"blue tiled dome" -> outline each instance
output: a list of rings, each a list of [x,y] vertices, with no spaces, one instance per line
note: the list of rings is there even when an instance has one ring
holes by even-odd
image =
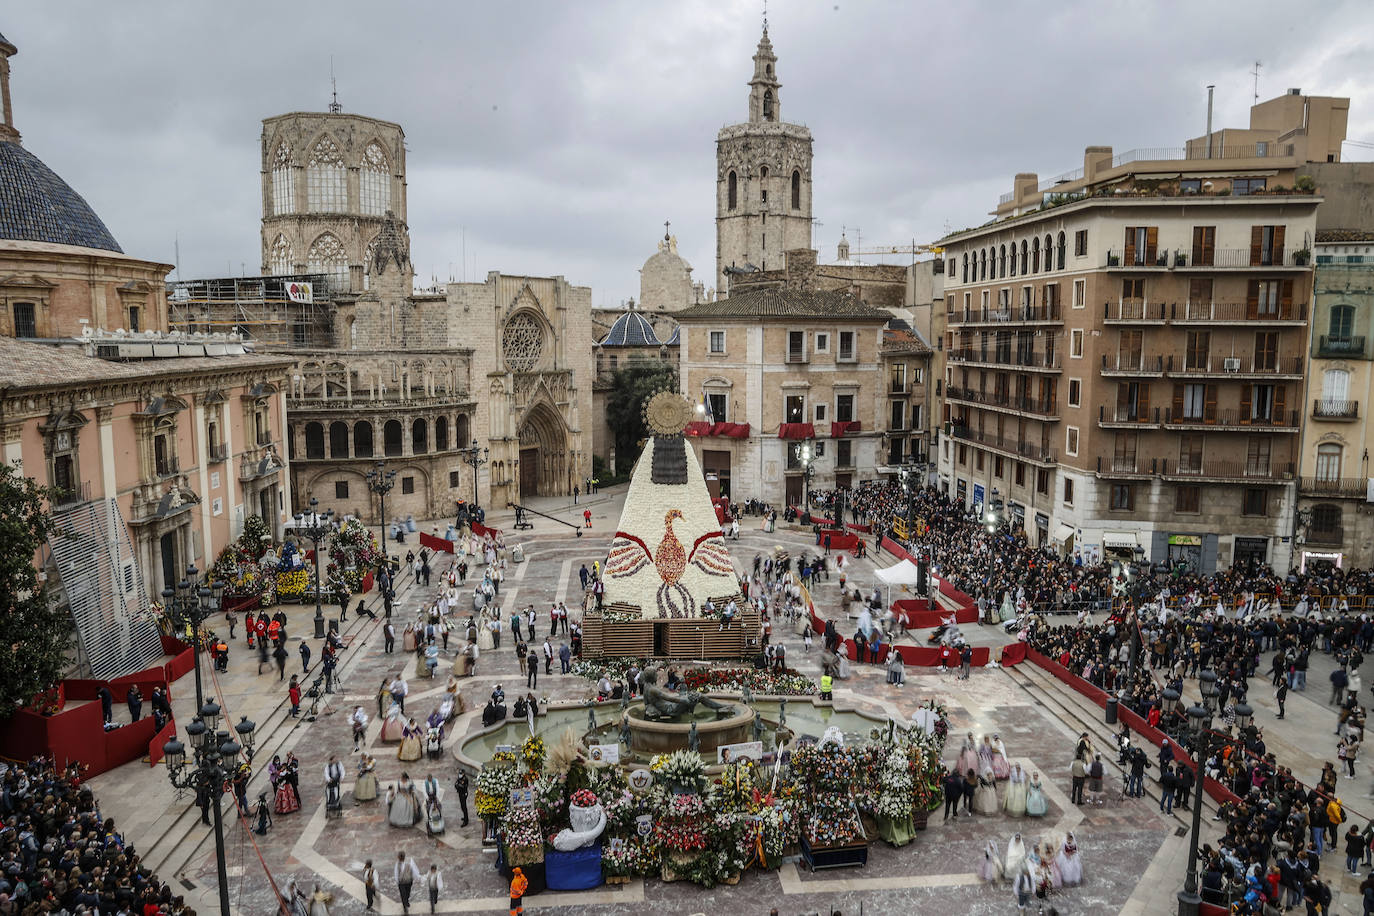
[[[102,221],[79,194],[35,156],[17,142],[0,142],[0,238],[52,243],[123,252]]]
[[[660,342],[657,338],[650,323],[643,316],[636,312],[626,312],[615,321],[607,335],[601,342],[601,346],[659,346]]]
[[[680,346],[680,326],[675,326],[672,334],[669,339],[665,342],[666,346]]]

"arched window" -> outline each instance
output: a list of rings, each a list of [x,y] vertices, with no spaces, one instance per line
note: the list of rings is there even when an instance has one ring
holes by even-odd
[[[371,423],[367,421],[359,421],[354,424],[354,452],[356,457],[363,458],[373,457],[373,431]]]
[[[308,272],[313,273],[325,274],[334,290],[349,290],[349,266],[346,252],[342,243],[332,233],[326,232],[319,236],[311,246],[307,258]]]
[[[794,170],[791,177],[791,208],[798,211],[801,207],[801,178],[799,170]]]
[[[1312,533],[1333,534],[1340,530],[1342,519],[1342,511],[1340,506],[1335,504],[1320,504],[1313,507],[1311,529]]]
[[[324,430],[322,424],[317,422],[310,422],[305,425],[305,446],[307,459],[325,459]]]
[[[1057,238],[1057,268],[1061,270],[1065,269],[1066,263],[1066,234],[1062,231],[1060,231]]]
[[[1343,369],[1328,369],[1323,373],[1322,398],[1332,410],[1337,409],[1334,402],[1345,402],[1348,398],[1350,377],[1350,371]]]
[[[962,282],[967,283],[969,279],[969,273],[968,269],[969,265],[969,257],[966,251],[962,256]]]
[[[1009,257],[1010,276],[1014,277],[1018,275],[1017,247],[1014,241],[1010,245],[1010,259]]]
[[[371,288],[371,277],[375,255],[376,243],[375,237],[367,246],[364,254],[363,263],[363,287],[366,291]]]
[[[762,166],[759,173],[760,189],[759,198],[762,203],[766,204],[768,201],[768,191],[767,182],[770,173],[767,166]]]
[[[387,421],[384,426],[384,454],[388,457],[400,456],[403,450],[402,443],[402,424],[397,420],[393,419]]]
[[[1037,273],[1040,269],[1040,239],[1037,237],[1032,239],[1031,248],[1031,273]]]
[[[1006,276],[1007,268],[1007,259],[1006,244],[999,245],[999,274],[1002,278]]]
[[[445,451],[449,448],[448,441],[448,436],[449,430],[448,417],[441,416],[436,419],[434,432],[435,448],[436,451]]]
[[[1321,481],[1335,481],[1340,479],[1342,467],[1342,446],[1335,443],[1325,443],[1318,446],[1317,450],[1316,471],[1316,478]]]
[[[347,208],[347,184],[345,164],[336,144],[328,136],[320,138],[311,151],[306,171],[308,209],[313,212],[345,212]]]
[[[345,459],[349,457],[348,434],[348,425],[341,421],[336,421],[330,424],[329,433],[329,441],[330,457],[336,459]]]
[[[469,420],[466,415],[460,414],[457,418],[455,426],[455,448],[466,448],[470,446],[469,431]]]
[[[269,253],[268,264],[269,275],[286,275],[294,272],[294,254],[290,242],[280,233],[273,242]]]
[[[374,141],[368,144],[363,153],[360,172],[360,209],[364,215],[383,216],[390,207],[390,177],[387,157],[380,145]]]
[[[774,99],[771,90],[766,90],[763,97],[763,116],[765,120],[772,121],[774,117]]]
[[[1330,312],[1329,331],[1329,344],[1348,344],[1352,341],[1355,321],[1355,308],[1350,305],[1343,304],[1332,307]]]
[[[1044,240],[1044,261],[1043,268],[1046,273],[1053,270],[1054,261],[1053,260],[1053,241],[1052,236],[1047,234]]]
[[[291,161],[290,149],[286,143],[282,142],[277,147],[272,157],[271,174],[273,215],[289,214],[295,211],[295,196],[294,171]]]
[[[412,429],[412,450],[413,454],[425,454],[428,450],[428,430],[427,421],[422,418],[418,418],[413,422]]]
[[[730,211],[736,209],[738,201],[737,174],[732,170],[728,173],[727,180],[727,207]]]
[[[1027,242],[1023,239],[1020,245],[1020,273],[1023,275],[1029,273],[1029,247]]]

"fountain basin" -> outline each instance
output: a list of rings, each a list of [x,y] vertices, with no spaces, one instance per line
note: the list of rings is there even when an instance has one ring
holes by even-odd
[[[671,718],[655,719],[646,718],[643,703],[636,703],[627,709],[631,737],[630,746],[632,751],[647,754],[671,753],[688,747],[688,739],[693,723],[697,728],[700,752],[706,760],[714,760],[716,749],[720,746],[751,741],[755,710],[741,704],[735,704],[725,718],[718,718],[714,710],[701,708],[688,715]]]

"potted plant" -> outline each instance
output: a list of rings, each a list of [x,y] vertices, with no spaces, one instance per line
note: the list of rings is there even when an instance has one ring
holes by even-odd
[[[1174,267],[1183,267],[1187,266],[1187,255],[1181,251],[1175,253]]]
[[[1118,255],[1114,254],[1108,254],[1107,263],[1107,267],[1115,267],[1120,265],[1120,259]]]
[[[1309,248],[1305,247],[1294,252],[1294,263],[1300,266],[1306,265],[1310,261],[1311,252]]]

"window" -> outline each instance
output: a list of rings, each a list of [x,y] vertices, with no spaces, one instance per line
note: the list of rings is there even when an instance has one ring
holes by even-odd
[[[307,459],[325,459],[325,445],[324,428],[322,424],[317,422],[306,423],[304,432],[305,438],[305,454]]]
[[[364,149],[360,172],[360,209],[364,215],[383,216],[390,207],[390,180],[388,160],[384,151],[378,143],[372,142]]]
[[[1264,266],[1279,265],[1283,264],[1285,230],[1285,226],[1269,225],[1252,225],[1250,253],[1250,266]]]
[[[387,421],[384,427],[384,454],[388,457],[396,457],[401,455],[403,450],[402,441],[402,426],[398,420],[393,419]]]
[[[1025,471],[1026,465],[1021,462],[1016,462],[1014,470],[1014,483],[1018,486],[1025,486]]]
[[[1116,418],[1120,421],[1148,421],[1150,417],[1150,383],[1124,382],[1118,384]]]
[[[294,171],[291,161],[290,148],[283,141],[276,149],[273,155],[271,171],[273,207],[273,215],[291,214],[295,209],[295,196]]]
[[[1323,374],[1322,399],[1331,402],[1345,402],[1348,396],[1349,389],[1350,371],[1343,369],[1328,369]]]
[[[732,170],[728,173],[727,180],[727,209],[732,210],[737,209],[738,198],[737,177],[736,172]]]
[[[788,331],[788,349],[787,358],[788,362],[804,362],[806,359],[805,340],[805,333],[801,331]]]
[[[1340,479],[1342,467],[1342,446],[1334,443],[1325,443],[1318,446],[1316,460],[1316,480],[1332,482]]]
[[[794,170],[791,179],[791,209],[796,210],[801,209],[801,178],[799,170]]]
[[[1354,328],[1355,308],[1350,305],[1338,305],[1331,308],[1329,320],[1329,341],[1335,343],[1349,343],[1352,338]]]
[[[985,463],[985,453],[981,450],[975,450],[975,469],[978,471],[983,471]]]
[[[723,330],[714,330],[709,332],[709,352],[713,354],[724,354],[726,351],[726,332]]]
[[[911,427],[914,431],[923,429],[922,418],[922,405],[918,404],[914,404],[911,408]]]
[[[1249,410],[1248,419],[1252,422],[1267,423],[1282,419],[1282,415],[1285,405],[1285,387],[1267,384],[1242,385],[1242,411],[1246,411],[1247,401]]]
[[[1247,448],[1246,473],[1251,475],[1266,476],[1270,473],[1271,448],[1271,442],[1269,438],[1252,437],[1248,442]]]
[[[1057,266],[1059,270],[1065,269],[1066,263],[1066,236],[1064,232],[1060,231],[1057,237],[1056,251],[1057,255]]]
[[[1242,514],[1246,516],[1267,516],[1268,490],[1261,488],[1248,488],[1243,491],[1242,508]]]
[[[897,400],[890,401],[890,420],[889,429],[894,430],[900,430],[905,429],[904,423],[906,415],[905,406],[905,402]]]
[[[1113,469],[1119,472],[1134,472],[1136,468],[1138,436],[1135,432],[1116,432],[1114,444]]]
[[[345,212],[347,208],[347,176],[345,164],[337,146],[329,137],[322,137],[311,150],[306,172],[308,207],[311,212]]]
[[[350,285],[348,257],[343,245],[337,237],[328,231],[317,238],[311,246],[307,258],[307,270],[311,273],[325,274],[333,287],[340,290],[348,290]]]
[[[1068,382],[1067,398],[1069,407],[1077,407],[1081,406],[1081,380],[1076,378],[1071,378]]]
[[[1337,534],[1341,533],[1342,509],[1336,504],[1321,504],[1313,507],[1310,528],[1310,532],[1320,532],[1326,534]]]
[[[768,200],[767,180],[769,176],[769,171],[767,166],[763,166],[760,171],[759,179],[760,181],[760,201],[766,204]],[[763,214],[763,218],[766,223],[766,214]]]
[[[1207,370],[1209,362],[1210,331],[1189,331],[1186,335],[1185,366],[1189,369]]]
[[[341,421],[333,421],[329,427],[329,450],[331,458],[340,459],[349,458],[348,425]]]
[[[1065,478],[1063,492],[1063,502],[1067,505],[1072,505],[1074,501],[1074,481],[1070,478]]]
[[[766,90],[763,97],[763,105],[762,110],[764,119],[768,121],[772,121],[774,116],[774,102],[771,90]]]
[[[138,333],[141,329],[140,319],[141,315],[141,308],[137,306],[130,306],[128,309],[128,330],[132,333]]]
[[[1120,511],[1130,511],[1134,509],[1134,485],[1117,483],[1111,486],[1110,497],[1110,509]]]
[[[373,432],[371,423],[367,421],[358,421],[354,426],[353,434],[354,440],[354,456],[360,458],[373,458]]]
[[[1077,279],[1073,281],[1073,294],[1072,307],[1080,309],[1086,307],[1086,280],[1082,279]]]
[[[1277,332],[1256,332],[1255,337],[1254,365],[1256,370],[1264,369],[1273,370],[1277,368]]]
[[[1077,456],[1079,443],[1079,427],[1067,426],[1066,443],[1066,452],[1071,456]]]
[[[1070,356],[1073,358],[1082,358],[1084,349],[1083,347],[1084,333],[1082,329],[1071,329],[1070,334]]]
[[[413,422],[412,429],[412,452],[417,455],[426,453],[428,450],[428,428],[426,420],[422,418],[418,418]]]
[[[1049,495],[1049,474],[1048,470],[1042,469],[1037,469],[1036,474],[1036,492],[1043,495]]]
[[[836,447],[836,465],[840,467],[849,467],[853,465],[852,456],[852,441],[845,439],[837,440]]]
[[[404,476],[401,481],[401,492],[404,494],[413,494],[415,490],[415,478],[412,476]]]
[[[837,359],[843,361],[854,361],[857,357],[855,343],[855,332],[849,331],[840,331],[839,335]]]
[[[801,423],[805,422],[805,400],[803,396],[797,395],[790,395],[785,397],[784,402],[784,412],[785,422],[792,423]]]
[[[814,406],[815,420],[816,423],[821,423],[825,422],[827,415],[827,404],[818,404]]]
[[[1007,275],[1007,248],[1005,244],[999,245],[998,264],[998,277],[1004,277]]]
[[[1022,275],[1029,273],[1029,247],[1027,241],[1023,239],[1020,245],[1020,271]]]
[[[993,476],[999,479],[1003,477],[1004,473],[1004,458],[999,455],[994,456],[993,469]]]
[[[1257,191],[1262,191],[1266,189],[1267,183],[1267,179],[1263,178],[1237,178],[1232,180],[1232,194],[1235,196],[1242,196],[1250,194]]]
[[[840,422],[849,422],[854,420],[854,402],[855,396],[852,394],[839,394],[836,398],[836,420]]]
[[[1173,413],[1175,420],[1186,420],[1211,422],[1215,420],[1216,393],[1216,385],[1196,384],[1174,385],[1174,396]]]
[[[335,499],[342,500],[349,498],[349,485],[347,481],[335,481],[334,486],[334,493]]]
[[[1191,266],[1213,266],[1214,262],[1216,226],[1211,226],[1193,226]]]
[[[1125,254],[1122,264],[1129,266],[1153,266],[1156,262],[1156,256],[1158,227],[1150,226],[1129,227],[1125,228]]]
[[[1040,270],[1040,239],[1037,237],[1032,240],[1031,253],[1031,273],[1038,273]]]
[[[819,332],[815,334],[815,352],[820,353],[825,353],[829,352],[829,333]]]
[[[1084,229],[1075,231],[1074,254],[1078,257],[1082,257],[1088,255],[1088,230]]]
[[[14,337],[19,338],[33,338],[37,336],[35,306],[32,302],[17,302],[14,306]]]
[[[1198,513],[1200,509],[1200,487],[1195,485],[1181,485],[1176,488],[1175,495],[1175,511],[1181,513]]]
[[[907,364],[903,363],[894,363],[891,367],[891,392],[895,394],[901,394],[906,392],[906,374]]]
[[[1144,278],[1124,278],[1122,286],[1122,300],[1143,300],[1145,296],[1144,291]]]
[[[709,393],[706,398],[709,418],[713,423],[730,422],[728,415],[728,396],[724,393]]]
[[[1289,280],[1253,280],[1249,282],[1247,293],[1247,318],[1253,319],[1261,317],[1292,317],[1292,304],[1293,282]]]
[[[1143,332],[1138,330],[1121,330],[1119,334],[1118,359],[1117,364],[1119,368],[1140,370],[1143,355]]]
[[[1203,456],[1203,436],[1196,435],[1184,435],[1180,437],[1178,468],[1181,471],[1201,472],[1202,468]]]
[[[441,416],[435,419],[434,439],[434,443],[436,451],[446,451],[448,447],[449,430],[448,417]]]
[[[1201,179],[1182,179],[1180,182],[1180,192],[1184,194],[1198,194],[1201,190]]]
[[[958,465],[967,465],[967,446],[961,443],[958,447],[957,458]]]
[[[460,479],[459,472],[455,470],[456,471],[450,471],[448,476],[449,486],[452,489],[458,488],[460,484]]]

